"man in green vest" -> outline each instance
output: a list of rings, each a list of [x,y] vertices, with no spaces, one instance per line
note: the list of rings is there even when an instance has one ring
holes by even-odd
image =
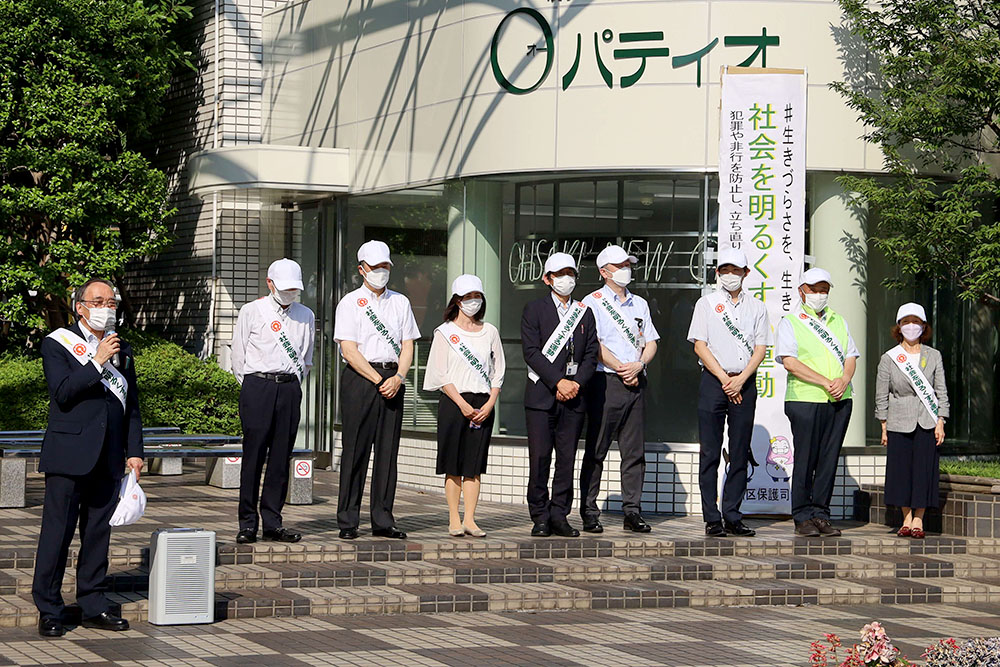
[[[785,401],[785,412],[791,424],[794,450],[794,463],[791,493],[792,511],[796,534],[808,537],[837,537],[842,533],[830,523],[830,506],[839,458],[852,410],[851,380],[856,370],[858,352],[845,320],[827,305],[832,282],[829,272],[820,268],[813,268],[803,273],[799,288],[802,304],[778,323],[775,358],[788,372]]]

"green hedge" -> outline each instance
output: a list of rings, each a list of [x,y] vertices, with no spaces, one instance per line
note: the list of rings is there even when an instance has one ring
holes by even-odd
[[[151,335],[129,332],[127,338],[135,350],[141,412],[144,426],[177,426],[187,433],[219,433],[239,435],[241,431],[238,413],[239,386],[234,377],[220,368],[214,360],[202,361],[175,344]],[[48,395],[40,358],[8,356],[0,357],[0,395],[2,402],[0,413],[0,430],[44,429],[47,421]]]

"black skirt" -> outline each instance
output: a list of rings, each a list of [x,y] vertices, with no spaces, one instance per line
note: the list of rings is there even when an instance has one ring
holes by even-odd
[[[917,509],[938,507],[940,494],[939,483],[939,452],[933,431],[919,427],[911,433],[888,432],[885,490],[885,501],[887,505]]]
[[[487,469],[488,452],[495,412],[492,411],[479,429],[470,428],[468,419],[463,416],[459,408],[452,400],[442,393],[439,400],[437,433],[438,443],[436,473],[456,476],[475,477],[485,473]],[[481,408],[487,401],[490,395],[483,393],[463,393],[462,397],[475,408]]]

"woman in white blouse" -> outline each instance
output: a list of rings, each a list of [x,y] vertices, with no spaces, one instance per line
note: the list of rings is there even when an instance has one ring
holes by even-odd
[[[436,473],[446,475],[445,488],[449,512],[449,535],[456,537],[464,536],[485,537],[486,533],[475,523],[475,511],[480,490],[481,475],[487,470],[488,451],[494,418],[493,410],[499,395],[505,372],[505,360],[499,332],[493,325],[482,322],[486,309],[482,283],[478,277],[466,274],[455,279],[452,285],[452,296],[444,314],[444,323],[435,330],[424,379],[424,390],[441,390],[438,412],[438,447]],[[465,515],[460,519],[459,502],[463,494]]]

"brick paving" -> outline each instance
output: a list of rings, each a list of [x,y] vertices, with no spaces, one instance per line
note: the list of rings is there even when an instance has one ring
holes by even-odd
[[[810,642],[834,631],[849,643],[864,624],[880,618],[898,647],[912,659],[918,658],[928,644],[948,636],[960,639],[997,634],[1000,605],[961,604],[896,607],[862,606],[671,609],[416,615],[233,619],[206,626],[159,627],[137,622],[129,632],[111,634],[76,627],[61,639],[42,640],[30,628],[0,629],[0,665],[84,664],[149,665],[209,665],[243,667],[254,665],[471,665],[478,667],[521,665],[565,665],[709,667],[800,667],[808,664]]]

